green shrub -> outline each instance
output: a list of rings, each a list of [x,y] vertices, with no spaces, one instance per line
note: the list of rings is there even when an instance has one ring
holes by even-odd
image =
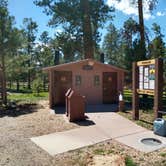
[[[95,155],[104,155],[105,153],[106,152],[102,149],[95,149],[94,152]]]
[[[137,166],[136,162],[135,164],[134,162],[130,156],[126,156],[125,161],[125,165],[128,166]]]
[[[39,78],[38,78],[34,80],[32,84],[32,90],[34,95],[39,96],[40,96],[40,92],[42,91],[42,80]]]
[[[166,153],[162,152],[164,153],[160,153],[160,156],[165,157],[166,157]]]

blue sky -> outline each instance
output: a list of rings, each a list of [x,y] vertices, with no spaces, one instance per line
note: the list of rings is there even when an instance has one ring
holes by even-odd
[[[53,36],[60,29],[50,28],[46,25],[49,19],[49,17],[45,15],[42,11],[42,8],[38,7],[33,4],[33,0],[9,0],[9,11],[11,15],[15,16],[16,24],[17,27],[21,27],[22,25],[23,18],[28,17],[32,17],[33,20],[37,22],[38,26],[38,36],[45,30],[49,31],[50,36]],[[122,0],[120,3],[115,0],[108,0],[107,2],[110,6],[114,6],[116,10],[115,15],[115,19],[114,17],[113,23],[117,28],[121,28],[123,25],[124,21],[128,19],[130,17],[132,17],[137,20],[138,19],[137,14],[137,8],[129,4],[129,0]],[[152,14],[148,12],[147,7],[145,3],[144,12],[145,22],[145,26],[151,29],[153,23],[155,22],[161,26],[162,33],[165,35],[164,39],[166,43],[166,2],[165,0],[158,0],[159,2],[157,5],[156,9],[154,10]],[[102,31],[101,29],[102,35],[102,39],[106,32],[106,25],[105,27]],[[150,35],[151,39],[153,37],[153,33],[151,31]]]

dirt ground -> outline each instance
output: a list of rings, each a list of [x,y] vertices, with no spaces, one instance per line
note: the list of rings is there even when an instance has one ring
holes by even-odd
[[[101,163],[105,163],[102,165],[111,165],[108,161],[110,156],[118,155],[123,161],[127,156],[131,157],[133,161],[139,165],[143,165],[166,166],[166,148],[152,153],[145,154],[137,151],[129,147],[123,145],[113,140],[111,140],[91,146],[62,154],[57,155],[53,157],[48,154],[48,153],[41,149],[32,142],[31,142],[30,138],[33,137],[51,133],[56,132],[67,130],[74,128],[79,127],[79,125],[71,123],[70,124],[65,121],[62,115],[53,115],[49,113],[48,102],[46,101],[40,101],[38,105],[33,105],[27,108],[27,107],[22,106],[15,111],[14,113],[10,111],[0,113],[0,166],[71,166],[76,165],[80,166],[87,165],[93,165],[96,163],[96,159]],[[107,163],[101,162],[101,157],[102,160],[107,159]]]
[[[48,107],[48,101],[40,101],[39,106],[33,105],[28,108],[28,109],[22,106],[21,109],[15,111],[16,113],[14,114],[10,112],[1,114],[0,119],[0,165],[24,166],[29,165],[33,166],[33,165],[37,166],[44,165],[52,165],[53,158],[46,153],[35,145],[30,139],[32,137],[66,130],[76,127],[76,125],[66,123],[61,115],[50,115]]]

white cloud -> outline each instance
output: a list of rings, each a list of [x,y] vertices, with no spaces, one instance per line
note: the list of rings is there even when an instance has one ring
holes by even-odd
[[[163,12],[159,11],[155,14],[160,17],[161,16],[166,16],[166,11]]]
[[[59,27],[55,29],[55,33],[62,33],[62,28],[59,28]]]
[[[130,1],[132,0],[122,0],[119,2],[116,0],[107,0],[108,5],[111,6],[115,7],[115,9],[116,9],[123,12],[125,14],[130,15],[134,15],[138,16],[138,10],[137,5],[130,4],[132,3]],[[148,19],[153,18],[155,17],[153,16],[152,16],[149,10],[147,1],[145,1],[143,9],[144,14],[144,18],[148,20]]]

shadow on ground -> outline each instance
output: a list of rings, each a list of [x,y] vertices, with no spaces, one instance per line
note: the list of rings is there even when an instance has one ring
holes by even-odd
[[[76,124],[80,126],[91,126],[96,124],[91,120],[88,119],[88,116],[85,120],[77,121],[73,122]]]
[[[0,118],[7,116],[10,117],[17,117],[22,115],[29,114],[36,112],[37,110],[40,106],[36,104],[21,104],[19,105],[15,104],[17,105],[10,106],[7,108],[3,110],[0,110]]]
[[[73,122],[80,126],[88,126],[95,125],[95,123],[93,121],[89,120],[88,116],[86,116],[86,113],[94,113],[109,112],[116,112],[118,109],[118,105],[116,104],[101,104],[97,105],[87,105],[86,108],[85,112],[86,120],[78,121]],[[54,109],[55,113],[58,114],[65,114],[66,109],[65,106],[56,106]]]
[[[86,108],[85,113],[94,113],[109,112],[116,112],[118,109],[118,104],[99,104],[97,105],[87,105]],[[66,109],[65,106],[56,106],[54,109],[55,113],[58,114],[65,114]]]
[[[153,123],[146,120],[144,120],[140,119],[141,122],[151,125],[153,125]]]

